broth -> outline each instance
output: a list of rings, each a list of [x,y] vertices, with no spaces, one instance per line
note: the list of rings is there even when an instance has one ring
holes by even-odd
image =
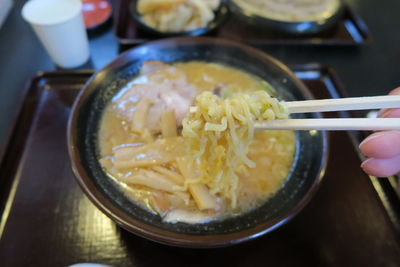
[[[178,181],[184,177],[175,158],[187,156],[184,139],[179,136],[163,137],[159,126],[162,110],[172,108],[176,115],[175,123],[179,124],[188,111],[180,101],[187,101],[183,104],[190,105],[196,95],[203,91],[211,91],[226,96],[235,92],[245,92],[253,90],[265,90],[272,91],[268,83],[243,71],[218,64],[199,62],[178,63],[171,65],[153,62],[143,66],[141,73],[116,95],[106,108],[100,125],[99,142],[101,157],[100,162],[111,178],[115,180],[133,201],[152,212],[160,214],[166,222],[204,223],[213,220],[222,219],[248,211],[262,204],[284,184],[292,167],[296,140],[294,131],[257,131],[250,146],[248,157],[257,164],[255,168],[245,168],[239,173],[238,198],[238,205],[233,209],[226,200],[216,195],[218,208],[200,210],[189,191],[184,191]],[[147,116],[157,122],[148,120],[144,131],[139,135],[131,120],[139,109],[141,99],[154,97],[153,103],[147,109]],[[150,186],[143,179],[150,176],[158,183]],[[171,190],[168,186],[172,183],[178,184],[179,191]],[[120,158],[128,165],[115,165]],[[134,153],[134,158],[123,158],[130,153]],[[142,147],[146,147],[146,151],[140,151]],[[132,184],[132,177],[137,180]],[[163,177],[169,178],[164,182]]]

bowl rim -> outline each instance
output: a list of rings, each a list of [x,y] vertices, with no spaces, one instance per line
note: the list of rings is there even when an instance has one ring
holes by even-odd
[[[159,228],[136,219],[118,208],[99,190],[83,166],[80,153],[76,145],[77,141],[77,126],[80,108],[83,106],[87,99],[95,90],[97,86],[105,76],[116,68],[123,66],[131,61],[131,54],[138,50],[143,48],[152,49],[159,47],[169,47],[179,45],[191,45],[208,44],[229,46],[238,48],[257,57],[262,61],[269,64],[273,64],[287,74],[293,81],[304,97],[309,98],[314,98],[306,87],[294,74],[287,66],[263,52],[254,48],[239,43],[224,39],[205,37],[176,37],[151,42],[135,47],[121,54],[105,67],[95,72],[89,79],[81,90],[76,98],[72,107],[68,122],[67,131],[67,139],[68,151],[72,169],[76,180],[81,188],[92,203],[111,219],[123,228],[130,232],[147,239],[160,243],[180,247],[203,248],[222,247],[240,243],[263,235],[281,226],[290,220],[301,211],[312,198],[316,192],[324,175],[327,163],[328,155],[328,138],[326,132],[322,131],[322,154],[321,163],[318,170],[316,178],[307,192],[294,206],[285,213],[278,217],[258,225],[252,228],[233,233],[213,235],[193,235],[173,232]]]

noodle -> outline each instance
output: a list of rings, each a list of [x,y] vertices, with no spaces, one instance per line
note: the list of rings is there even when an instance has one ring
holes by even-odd
[[[254,135],[254,122],[258,120],[263,120],[282,119],[287,118],[287,111],[284,105],[274,98],[272,98],[264,91],[257,91],[249,93],[240,93],[234,94],[229,98],[224,100],[215,95],[210,92],[204,92],[197,96],[194,103],[197,107],[190,112],[189,117],[184,119],[182,133],[193,157],[192,163],[199,172],[199,177],[186,180],[186,184],[194,183],[198,183],[200,176],[200,181],[208,186],[212,194],[218,195],[229,200],[232,208],[237,206],[238,185],[239,179],[237,173],[244,168],[253,168],[257,165],[248,157],[249,146],[253,139]]]

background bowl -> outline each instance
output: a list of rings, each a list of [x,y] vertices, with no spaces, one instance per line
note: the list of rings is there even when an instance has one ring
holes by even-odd
[[[160,217],[143,209],[131,201],[119,190],[117,185],[105,174],[98,161],[99,153],[97,142],[97,134],[103,110],[114,94],[139,72],[142,62],[148,60],[159,60],[167,63],[198,60],[219,63],[234,67],[257,76],[267,81],[276,89],[276,95],[282,99],[289,100],[312,98],[310,94],[302,82],[297,79],[291,71],[280,62],[257,50],[234,42],[212,38],[186,37],[168,39],[152,42],[135,48],[124,53],[103,69],[95,73],[87,83],[75,101],[68,125],[68,147],[73,170],[80,185],[91,201],[108,216],[122,227],[140,236],[165,244],[188,247],[210,247],[225,246],[251,239],[271,231],[286,222],[301,210],[314,194],[322,177],[326,162],[327,150],[327,140],[324,132],[310,131],[300,131],[296,133],[297,143],[294,165],[284,186],[262,206],[242,215],[217,222],[212,222],[205,224],[163,223]],[[318,117],[318,114],[314,114],[300,117]]]
[[[333,13],[323,19],[312,21],[305,21],[293,22],[278,20],[255,14],[249,11],[244,9],[233,1],[229,0],[229,6],[230,10],[233,16],[236,16],[239,20],[248,25],[254,29],[261,32],[270,31],[286,34],[293,35],[311,35],[323,32],[328,30],[334,27],[337,23],[341,17],[343,13],[343,3],[339,0],[339,5],[337,10]]]
[[[213,20],[209,22],[206,26],[194,30],[181,32],[162,32],[157,29],[152,27],[148,25],[141,19],[141,15],[137,12],[137,0],[131,0],[130,7],[130,12],[132,16],[137,23],[140,29],[146,33],[154,36],[161,37],[166,37],[189,36],[198,36],[208,34],[214,31],[224,23],[229,13],[228,5],[227,5],[225,0],[221,0],[220,6],[218,8],[215,12],[215,16]]]

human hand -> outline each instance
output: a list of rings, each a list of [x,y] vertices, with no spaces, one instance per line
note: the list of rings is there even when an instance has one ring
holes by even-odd
[[[400,131],[380,131],[370,135],[363,141],[361,143],[359,147],[362,153],[368,157],[361,165],[361,166],[365,172],[371,175],[381,177],[385,177],[400,173]],[[400,118],[400,109],[384,109],[380,111],[378,116],[384,118]],[[389,95],[400,94],[400,86],[389,93]]]

